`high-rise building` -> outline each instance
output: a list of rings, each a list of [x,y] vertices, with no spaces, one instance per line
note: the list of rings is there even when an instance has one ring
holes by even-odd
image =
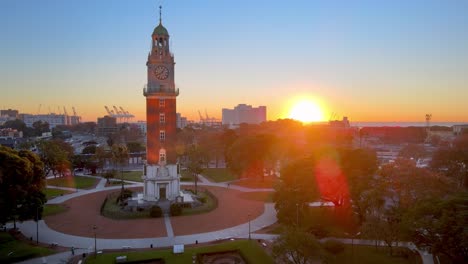
[[[117,122],[115,117],[108,116],[104,116],[97,119],[96,134],[101,137],[105,137],[112,134],[117,132],[118,130]]]
[[[147,84],[144,89],[143,93],[146,98],[147,124],[147,159],[144,172],[144,199],[148,201],[169,200],[173,200],[179,195],[180,189],[180,178],[175,149],[176,131],[176,98],[180,92],[175,88],[174,71],[174,57],[170,50],[169,43],[169,34],[166,28],[162,25],[161,10],[160,11],[159,25],[153,31],[152,36],[151,49],[147,61]]]
[[[222,111],[222,124],[227,125],[236,126],[242,123],[253,124],[259,124],[266,121],[266,106],[260,106],[255,108],[250,105],[240,104],[233,109],[229,109],[223,108]]]

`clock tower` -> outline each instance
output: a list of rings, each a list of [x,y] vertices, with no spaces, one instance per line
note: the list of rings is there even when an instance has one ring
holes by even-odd
[[[173,200],[179,195],[180,189],[180,178],[175,149],[176,129],[176,98],[180,92],[175,88],[174,71],[174,57],[169,48],[169,35],[167,30],[162,24],[161,5],[160,12],[159,24],[154,30],[152,34],[151,49],[148,55],[147,64],[147,84],[143,90],[143,94],[146,98],[147,126],[147,143],[146,150],[147,160],[145,166],[143,178],[144,180],[144,199],[149,201],[168,200]]]

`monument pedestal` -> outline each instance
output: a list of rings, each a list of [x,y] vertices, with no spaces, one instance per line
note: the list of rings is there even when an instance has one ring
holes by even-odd
[[[180,195],[180,177],[178,173],[178,165],[174,164],[170,164],[166,165],[146,165],[145,174],[143,176],[144,184],[144,188],[143,199],[147,201],[153,201],[168,200],[172,201],[176,199],[176,197]]]

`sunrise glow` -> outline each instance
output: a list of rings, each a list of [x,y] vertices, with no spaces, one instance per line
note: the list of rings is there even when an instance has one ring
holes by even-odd
[[[289,118],[297,120],[306,123],[323,121],[324,119],[323,111],[317,103],[311,100],[307,100],[305,99],[297,102],[293,105],[291,109],[289,114]]]

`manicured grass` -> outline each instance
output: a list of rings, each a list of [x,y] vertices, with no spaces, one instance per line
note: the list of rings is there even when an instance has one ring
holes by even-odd
[[[44,207],[42,216],[44,217],[58,214],[64,212],[68,210],[68,208],[63,205],[59,204],[45,204]]]
[[[94,187],[98,182],[98,179],[90,177],[74,176],[67,176],[65,177],[58,178],[52,179],[47,179],[47,185],[63,187],[82,189],[90,189]]]
[[[143,171],[123,171],[123,180],[134,181],[136,182],[140,182],[144,181],[142,179]],[[120,171],[116,171],[116,174],[114,179],[119,179],[119,181],[122,177],[122,175]]]
[[[309,208],[299,209],[299,224],[306,230],[314,230],[313,233],[318,237],[346,237],[345,233],[356,233],[356,218],[352,214],[351,209],[342,207],[311,207]]]
[[[372,246],[351,245],[348,244],[345,246],[345,250],[334,257],[330,258],[328,263],[332,264],[347,263],[372,264],[374,263],[385,264],[418,264],[423,263],[418,253],[415,253],[410,250],[406,248],[398,248],[394,249],[394,253],[391,257],[387,249],[383,247],[376,248]]]
[[[216,182],[221,182],[232,181],[237,179],[237,177],[230,172],[227,168],[205,168],[201,174],[207,178],[211,181]]]
[[[51,188],[46,188],[44,191],[45,195],[46,193],[46,198],[49,200],[54,198],[60,196],[67,194],[72,193],[72,191],[63,190]]]
[[[149,211],[131,212],[123,211],[117,203],[117,199],[120,193],[120,191],[116,191],[108,195],[106,200],[102,202],[104,203],[101,210],[101,214],[106,217],[114,219],[130,219],[145,218],[149,218]]]
[[[4,232],[0,232],[0,263],[14,263],[22,261],[27,259],[49,255],[55,252],[49,249],[31,245],[17,240],[8,233]]]
[[[127,261],[143,260],[153,258],[163,258],[166,263],[176,264],[180,263],[181,264],[192,263],[192,256],[197,254],[233,250],[239,249],[248,263],[260,263],[265,264],[274,263],[273,259],[270,257],[256,241],[240,240],[238,241],[232,241],[214,245],[199,247],[186,247],[184,253],[180,254],[173,254],[171,249],[149,251],[129,252],[123,252],[99,254],[95,259],[94,256],[89,256],[84,263],[90,264],[99,263],[115,263],[115,258],[118,256],[127,256]]]
[[[182,215],[192,215],[210,212],[211,211],[217,208],[218,204],[218,201],[216,197],[208,191],[207,190],[201,191],[199,189],[198,194],[201,198],[205,200],[205,202],[203,205],[193,208],[184,208],[182,212]]]
[[[244,199],[258,201],[269,203],[273,202],[273,192],[241,192],[238,196]]]

